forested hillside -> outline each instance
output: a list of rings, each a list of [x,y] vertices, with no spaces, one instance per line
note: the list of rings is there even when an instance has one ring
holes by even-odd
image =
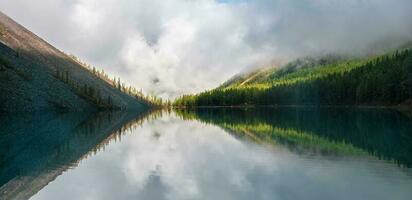
[[[336,57],[330,59],[314,61],[316,60],[298,60],[290,63],[284,67],[277,70],[269,70],[269,74],[262,75],[262,73],[251,81],[246,77],[238,78],[222,85],[221,87],[195,95],[185,95],[175,101],[175,106],[215,106],[268,105],[394,105],[406,103],[412,99],[412,55],[410,50],[406,49],[389,54],[361,59],[343,59]]]
[[[332,65],[344,60],[346,59],[341,56],[330,54],[316,58],[308,57],[297,59],[288,63],[284,66],[280,68],[276,67],[268,67],[251,71],[244,73],[239,74],[233,77],[221,85],[218,89],[224,89],[255,85],[259,83],[264,84],[293,72],[300,70],[312,68],[318,66]]]
[[[55,48],[5,15],[0,12],[0,112],[29,112],[41,110],[63,110],[67,111],[80,110],[116,110],[120,109],[137,110],[145,109],[155,104],[156,98],[148,98],[135,89],[128,87],[121,83],[119,79],[111,80],[104,72],[86,66],[73,57],[66,54]]]

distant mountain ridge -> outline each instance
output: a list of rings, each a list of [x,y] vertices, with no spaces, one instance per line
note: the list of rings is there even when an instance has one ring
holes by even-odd
[[[328,65],[349,59],[340,55],[329,54],[324,56],[318,57],[306,57],[294,60],[290,62],[283,66],[269,67],[260,68],[244,73],[240,73],[234,76],[217,88],[223,89],[232,88],[250,85],[267,82],[274,79],[296,71],[301,69],[305,69],[312,68],[317,66],[321,66]]]
[[[0,112],[30,112],[42,110],[73,110],[121,109],[136,110],[145,109],[149,107],[147,103],[139,100],[132,96],[123,92],[107,82],[96,76],[71,57],[60,51],[17,23],[0,11]]]
[[[401,105],[412,106],[412,52],[407,44],[406,47],[380,55],[349,58],[333,56],[318,59],[314,58],[306,58],[293,61],[281,68],[261,69],[236,76],[217,88],[194,95],[185,95],[175,100],[174,105],[178,107],[229,106],[272,106],[281,105],[292,106],[298,105],[350,106],[364,105],[373,106],[396,106]]]

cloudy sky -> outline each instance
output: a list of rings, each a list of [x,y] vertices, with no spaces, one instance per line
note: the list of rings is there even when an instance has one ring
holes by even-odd
[[[185,93],[197,92],[215,87],[238,72],[261,66],[278,65],[297,57],[333,53],[358,54],[374,52],[387,48],[395,47],[412,39],[412,0],[272,0],[35,0],[0,0],[0,10],[63,51],[76,55],[83,60],[91,64],[104,69],[112,75],[120,76],[123,81],[147,92],[165,97],[173,97]]]

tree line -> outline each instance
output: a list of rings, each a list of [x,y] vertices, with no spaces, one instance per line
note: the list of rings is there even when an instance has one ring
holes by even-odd
[[[80,59],[73,55],[67,54],[68,56],[87,70],[92,74],[98,78],[104,81],[113,87],[124,93],[129,95],[135,98],[135,99],[153,107],[160,107],[165,105],[169,102],[162,99],[153,95],[144,94],[140,88],[140,90],[135,88],[136,87],[128,86],[126,84],[121,82],[120,78],[115,78],[117,77],[110,78],[108,74],[102,69],[100,70],[95,67],[88,64],[80,60]],[[93,95],[97,95],[95,94],[93,93]],[[108,99],[107,102],[109,102]]]
[[[412,99],[412,56],[410,50],[402,50],[394,53],[376,57],[371,59],[366,59],[354,61],[344,61],[332,65],[302,69],[262,83],[240,87],[235,87],[221,88],[208,91],[195,95],[185,95],[177,99],[173,105],[177,107],[218,106],[238,106],[253,105],[257,106],[274,105],[396,105]]]

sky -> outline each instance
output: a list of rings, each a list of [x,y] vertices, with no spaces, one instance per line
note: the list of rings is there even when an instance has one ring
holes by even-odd
[[[381,52],[412,40],[412,1],[408,0],[262,0],[35,0],[0,0],[0,10],[62,51],[75,55],[84,61],[104,70],[113,76],[120,77],[122,81],[137,88],[142,88],[144,92],[167,98],[171,98],[184,94],[198,92],[216,87],[237,73],[259,67],[280,66],[286,62],[299,57],[314,56],[331,53],[361,55]]]

